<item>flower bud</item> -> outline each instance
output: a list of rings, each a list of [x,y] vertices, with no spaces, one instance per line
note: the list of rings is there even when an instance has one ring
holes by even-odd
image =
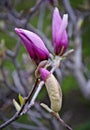
[[[52,34],[54,46],[54,51],[56,55],[58,55],[62,56],[65,51],[66,51],[68,44],[68,38],[67,34],[66,29],[68,22],[68,15],[66,14],[63,15],[63,19],[61,19],[61,16],[60,16],[58,8],[56,7],[54,10],[53,14],[52,25]]]
[[[15,28],[15,30],[16,32],[23,42],[23,43],[29,54],[32,60],[34,60],[37,65],[42,61],[44,60],[48,60],[49,56],[49,51],[48,51],[40,37],[36,34],[30,31],[18,28]]]
[[[55,112],[59,112],[61,108],[62,104],[62,92],[58,82],[57,81],[53,74],[52,74],[47,70],[43,68],[40,68],[40,70],[41,76],[45,83],[48,94],[50,99],[51,105],[51,109]]]

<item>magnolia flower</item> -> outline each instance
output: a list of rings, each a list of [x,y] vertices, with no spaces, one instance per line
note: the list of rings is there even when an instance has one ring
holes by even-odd
[[[15,28],[15,30],[18,35],[21,39],[30,56],[32,60],[34,60],[37,65],[41,62],[41,61],[46,60],[49,58],[49,51],[48,51],[40,37],[36,34],[30,31],[18,28]]]
[[[51,109],[55,112],[59,112],[61,108],[62,104],[62,92],[58,82],[57,81],[53,74],[52,74],[47,70],[43,68],[40,68],[40,72],[41,76],[45,83],[46,88],[50,99],[51,105]]]
[[[54,46],[54,51],[56,55],[61,55],[59,56],[64,55],[62,54],[66,51],[68,44],[68,38],[67,34],[66,29],[68,22],[68,15],[66,14],[64,14],[62,19],[61,20],[61,16],[60,16],[58,8],[56,7],[54,10],[53,14],[52,25],[52,34]]]

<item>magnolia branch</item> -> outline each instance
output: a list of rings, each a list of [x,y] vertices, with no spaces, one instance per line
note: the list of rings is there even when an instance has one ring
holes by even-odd
[[[39,79],[37,78],[33,87],[32,88],[32,89],[26,98],[24,98],[24,102],[21,108],[18,112],[16,112],[14,116],[0,126],[0,129],[2,129],[9,125],[10,124],[14,121],[18,119],[18,118],[29,111],[27,110],[31,110],[30,109],[34,104],[37,97],[39,93],[42,88],[43,84],[44,86],[44,81],[41,81],[39,84]],[[51,73],[53,73],[60,65],[60,61],[61,63],[62,58],[57,57],[59,58],[57,58],[56,56],[56,61],[54,61],[54,65],[52,69],[51,68]],[[64,57],[69,56],[67,55],[73,52],[73,50],[70,50],[67,54],[67,51],[65,55],[64,53]],[[72,130],[67,126],[69,125],[65,125],[64,123],[64,126],[70,130]],[[58,120],[62,123],[61,119],[58,118]],[[37,86],[38,84],[38,88]],[[27,104],[28,102],[28,106]],[[49,64],[50,66],[50,63]],[[56,117],[57,119],[57,116]]]
[[[14,121],[18,119],[22,114],[23,116],[23,112],[26,105],[31,98],[33,94],[38,83],[38,79],[36,79],[35,83],[32,89],[26,98],[25,97],[24,103],[21,108],[20,111],[16,112],[15,115],[3,124],[0,126],[0,129],[2,129],[9,125],[10,124]],[[31,107],[33,105],[32,103]],[[24,112],[24,114],[25,114],[25,113]]]

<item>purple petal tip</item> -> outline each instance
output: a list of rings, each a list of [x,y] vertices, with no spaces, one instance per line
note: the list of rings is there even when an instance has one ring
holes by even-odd
[[[49,71],[44,68],[40,68],[40,73],[43,80],[46,81],[47,77],[51,74]]]
[[[19,29],[17,28],[15,28],[15,32],[18,33],[19,31]]]
[[[15,32],[18,34],[20,34],[23,30],[20,28],[15,28]]]

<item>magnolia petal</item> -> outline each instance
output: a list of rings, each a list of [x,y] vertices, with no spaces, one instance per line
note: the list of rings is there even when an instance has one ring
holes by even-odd
[[[27,37],[29,39],[27,40],[33,41],[31,42],[35,44],[33,45],[37,48],[42,49],[42,50],[47,52],[48,54],[48,51],[40,37],[36,34],[30,31],[23,29],[19,29],[23,35]]]
[[[56,38],[58,30],[60,27],[61,23],[62,19],[61,21],[61,16],[60,16],[58,8],[56,7],[54,10],[53,14],[52,25],[52,33],[54,44],[56,42]]]
[[[63,17],[60,27],[60,29],[58,29],[57,38],[55,39],[59,40],[56,42],[60,41],[63,36],[66,35],[66,28],[68,24],[68,14],[64,14]]]
[[[49,52],[45,46],[43,42],[38,35],[30,31],[23,29],[21,29],[15,28],[16,33],[17,33],[23,42],[24,45],[28,52],[30,56],[36,63],[36,64],[40,64],[38,63],[43,60],[47,60],[49,57]]]

